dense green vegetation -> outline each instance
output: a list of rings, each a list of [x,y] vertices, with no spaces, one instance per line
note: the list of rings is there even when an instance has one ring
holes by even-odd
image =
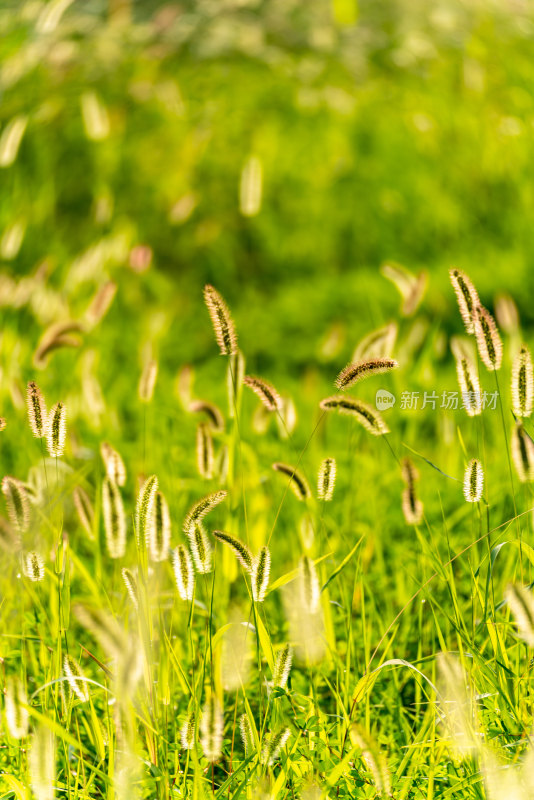
[[[520,429],[510,387],[521,344],[532,345],[532,190],[534,114],[532,58],[533,11],[522,3],[286,2],[34,2],[0,4],[0,400],[3,509],[0,519],[0,683],[5,695],[0,730],[0,798],[144,798],[301,797],[532,798],[530,771],[533,532],[531,477],[522,474],[534,458],[528,413]],[[357,417],[320,409],[341,369],[353,359],[393,355],[399,367],[346,388],[376,415],[377,390],[393,393],[395,404],[379,411],[390,432],[373,437]],[[451,266],[465,270],[497,322],[504,347],[502,368],[490,372],[462,323],[449,275]],[[184,522],[195,502],[219,490],[227,493],[203,520],[215,567],[202,573],[196,552],[194,600],[175,573],[175,559],[192,545]],[[60,401],[66,408],[66,448],[33,436],[27,418],[27,385],[32,380],[42,389],[48,411]],[[212,283],[231,308],[242,359],[220,354],[202,292]],[[456,367],[465,355],[487,396],[483,413],[470,417],[463,407]],[[266,546],[272,561],[264,599],[257,562],[241,564],[217,530],[238,538],[256,559]],[[159,498],[160,528],[147,493],[146,539],[136,503],[153,474],[168,505],[171,533],[165,542],[165,501]],[[271,383],[283,400],[270,412],[243,382],[240,370]],[[465,502],[464,471],[472,458],[480,460],[485,485],[479,502]],[[337,471],[332,500],[317,499],[318,474],[325,458],[336,459]],[[423,504],[424,514],[406,514],[407,457],[419,475],[409,502]],[[361,340],[389,323],[391,339],[372,352]],[[294,658],[286,684],[275,664],[289,643]],[[246,750],[239,726],[244,714],[253,733]],[[218,703],[223,711],[223,742],[218,750]],[[145,386],[158,366],[153,392]]]

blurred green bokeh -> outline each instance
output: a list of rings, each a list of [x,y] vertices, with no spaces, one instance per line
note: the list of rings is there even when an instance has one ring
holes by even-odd
[[[255,356],[301,365],[337,320],[349,320],[348,340],[353,347],[356,339],[397,312],[398,296],[377,268],[389,259],[431,274],[427,310],[446,318],[454,303],[450,292],[442,300],[451,264],[468,270],[488,304],[498,289],[516,296],[523,321],[533,321],[529,298],[534,287],[532,227],[534,154],[533,74],[534,8],[526,2],[421,2],[357,0],[204,0],[178,3],[33,1],[0,5],[0,181],[0,253],[2,274],[19,278],[40,268],[62,299],[28,316],[28,331],[36,342],[43,324],[78,313],[96,286],[108,277],[128,286],[122,296],[133,327],[143,330],[137,315],[162,306],[185,361],[204,352],[198,324],[202,284],[213,281],[227,298]]]

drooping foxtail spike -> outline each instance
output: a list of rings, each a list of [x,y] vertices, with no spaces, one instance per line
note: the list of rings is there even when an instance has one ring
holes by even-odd
[[[532,413],[534,397],[533,370],[532,359],[529,349],[526,346],[522,346],[513,363],[512,370],[511,390],[512,392],[512,406],[513,412],[516,417],[529,417]]]
[[[49,414],[47,432],[47,446],[50,457],[60,458],[63,454],[65,448],[66,436],[66,408],[63,403],[59,402],[52,407]]]
[[[36,383],[32,381],[28,383],[27,392],[27,410],[29,423],[34,437],[38,438],[42,438],[47,435],[48,417],[46,406],[43,395]]]
[[[122,497],[119,489],[117,485],[107,477],[103,480],[102,489],[102,510],[107,550],[112,559],[122,558],[126,550],[126,520]]]
[[[218,406],[211,402],[202,400],[194,400],[189,403],[188,409],[192,413],[203,413],[207,416],[209,424],[213,430],[219,432],[224,430],[225,423],[223,415]]]
[[[406,523],[410,525],[419,525],[423,517],[423,505],[421,501],[417,496],[416,483],[419,479],[419,475],[417,470],[410,458],[406,457],[402,459],[401,466],[402,476],[405,483],[405,488],[402,494],[402,510]]]
[[[251,573],[253,566],[253,556],[249,549],[241,540],[226,532],[218,530],[213,530],[213,536],[220,541],[228,545],[232,550],[246,571]]]
[[[475,333],[479,354],[482,361],[488,370],[492,371],[496,371],[500,369],[502,362],[502,343],[494,320],[489,311],[479,304],[475,310]]]
[[[484,477],[482,466],[479,460],[473,459],[467,464],[464,476],[463,492],[466,502],[474,503],[478,503],[482,496]]]
[[[455,269],[450,271],[450,279],[458,301],[459,309],[468,334],[473,334],[475,331],[475,310],[480,304],[478,294],[473,284],[467,275],[459,270]]]
[[[73,491],[73,500],[80,523],[91,540],[95,538],[93,525],[94,517],[94,511],[89,497],[83,488],[78,486]]]
[[[296,497],[301,501],[305,501],[312,496],[310,488],[303,474],[296,468],[284,463],[278,462],[272,463],[272,469],[285,475],[289,478],[289,486]]]
[[[221,295],[210,285],[206,285],[204,289],[204,299],[210,315],[216,338],[217,343],[222,355],[232,355],[236,353],[237,347],[237,338],[234,323],[229,310]]]
[[[328,502],[332,500],[335,484],[337,466],[334,458],[325,458],[320,465],[318,476],[317,495],[318,499]]]
[[[383,357],[378,357],[348,364],[339,374],[335,382],[336,387],[341,390],[345,390],[360,381],[372,375],[388,372],[398,367],[398,362],[394,359]]]
[[[341,414],[354,416],[361,425],[370,433],[377,436],[389,433],[389,429],[379,413],[370,406],[362,401],[342,395],[324,398],[320,403],[320,408],[325,411],[336,411]]]
[[[198,523],[213,509],[227,497],[227,490],[220,490],[204,497],[195,503],[190,510],[185,519],[183,530],[187,535],[193,530],[194,526]]]
[[[269,582],[271,560],[270,551],[265,545],[260,551],[258,555],[253,562],[251,577],[252,595],[255,602],[259,603],[264,602]]]
[[[281,397],[275,388],[269,383],[261,378],[253,376],[245,376],[243,380],[243,384],[252,390],[258,397],[268,411],[282,411],[283,405]]]

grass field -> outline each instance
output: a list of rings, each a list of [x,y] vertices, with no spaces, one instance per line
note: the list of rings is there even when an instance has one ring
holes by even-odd
[[[533,442],[531,174],[534,110],[531,57],[534,17],[526,5],[336,2],[297,2],[73,3],[0,3],[0,443],[3,510],[0,517],[0,798],[166,798],[350,798],[531,800],[534,796],[532,661],[534,643]]]

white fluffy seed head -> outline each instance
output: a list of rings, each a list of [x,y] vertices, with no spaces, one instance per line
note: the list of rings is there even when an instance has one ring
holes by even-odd
[[[224,723],[222,708],[215,693],[211,692],[203,708],[201,724],[201,743],[204,754],[208,761],[212,763],[216,762],[220,758],[222,751],[222,747]]]
[[[323,502],[331,501],[333,496],[335,484],[337,464],[334,458],[327,458],[322,461],[319,469],[317,493],[318,499],[325,501]]]
[[[136,535],[138,543],[144,542],[147,547],[149,543],[149,536],[155,498],[158,488],[158,480],[156,475],[151,475],[144,483],[138,495],[136,506],[136,513],[135,517],[136,523]]]
[[[260,551],[258,555],[254,560],[252,567],[251,578],[252,593],[254,601],[260,603],[264,601],[269,583],[271,560],[270,551],[265,545]]]
[[[500,369],[502,362],[502,343],[494,319],[488,310],[479,304],[475,311],[475,333],[479,354],[482,361],[488,370],[492,371],[496,371]]]
[[[476,459],[472,459],[467,465],[465,471],[463,488],[465,500],[471,503],[478,503],[482,496],[484,477],[483,469],[480,461]]]
[[[475,310],[480,304],[478,294],[473,284],[467,275],[459,270],[455,269],[450,271],[451,282],[456,295],[459,307],[460,313],[466,327],[467,333],[472,334],[475,332]]]
[[[290,673],[292,662],[292,647],[287,643],[279,652],[275,662],[273,676],[273,686],[276,687],[283,688],[286,686]]]
[[[43,395],[36,383],[32,381],[28,383],[27,390],[27,408],[29,424],[33,434],[37,438],[42,438],[47,435],[48,417],[46,406]]]
[[[463,357],[456,360],[457,373],[458,381],[462,398],[466,413],[470,416],[474,416],[479,415],[482,411],[482,393],[476,370],[470,359]]]
[[[182,748],[186,750],[191,750],[194,748],[196,728],[196,720],[194,711],[190,711],[181,727],[180,736]]]
[[[220,349],[221,355],[234,355],[237,350],[237,338],[234,323],[229,310],[222,296],[210,285],[206,285],[204,289],[204,299],[210,315],[217,343]]]
[[[189,553],[183,544],[179,544],[173,552],[172,560],[175,578],[180,598],[185,601],[191,601],[193,597],[195,579],[193,565]]]
[[[199,573],[204,574],[211,572],[212,566],[212,548],[202,524],[197,523],[188,535],[191,550],[196,569]]]
[[[118,486],[112,481],[106,477],[103,482],[102,489],[102,510],[107,550],[111,558],[116,559],[124,557],[126,549],[126,519],[122,497]]]
[[[126,469],[122,458],[116,449],[111,446],[106,440],[100,443],[100,452],[106,471],[107,477],[119,486],[124,487],[126,480]]]
[[[512,393],[512,409],[516,417],[529,417],[533,409],[534,394],[533,371],[532,358],[529,349],[525,346],[523,346],[514,360],[512,368],[511,393]]]
[[[89,692],[85,680],[85,676],[78,662],[71,656],[66,654],[64,658],[64,672],[72,692],[78,697],[81,702],[85,702],[89,700]]]
[[[47,435],[47,446],[50,457],[60,458],[64,453],[66,438],[66,408],[63,403],[59,402],[54,405],[50,411],[48,419]]]
[[[23,573],[27,578],[33,582],[39,582],[44,579],[45,571],[44,561],[41,555],[35,551],[31,551],[24,554],[22,565]]]

